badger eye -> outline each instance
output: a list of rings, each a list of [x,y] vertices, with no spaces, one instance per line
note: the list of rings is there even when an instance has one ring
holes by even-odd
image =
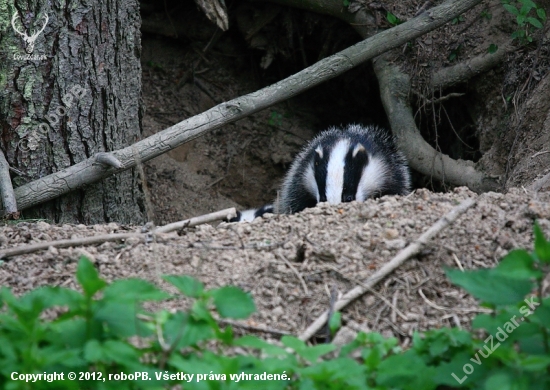
[[[345,202],[350,202],[354,200],[354,197],[351,195],[349,195],[345,197]]]

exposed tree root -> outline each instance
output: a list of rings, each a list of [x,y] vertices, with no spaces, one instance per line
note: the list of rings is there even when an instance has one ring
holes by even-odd
[[[424,140],[416,126],[409,102],[410,78],[395,65],[391,64],[382,57],[378,57],[373,63],[375,72],[379,81],[381,98],[393,132],[398,140],[398,147],[406,156],[411,167],[424,175],[431,176],[439,180],[461,186],[467,186],[474,191],[480,192],[495,190],[499,187],[497,181],[476,170],[472,161],[455,160],[437,151]]]
[[[340,310],[356,299],[368,292],[375,285],[407,260],[417,255],[434,236],[451,224],[476,203],[476,199],[467,199],[453,209],[441,218],[425,232],[415,241],[398,253],[395,257],[376,272],[361,285],[357,286],[345,294],[342,298],[338,300],[334,306],[334,310]],[[314,321],[298,338],[305,341],[309,339],[319,331],[327,321],[329,316],[329,311],[327,310]]]
[[[502,62],[507,54],[515,49],[511,43],[511,42],[497,49],[496,53],[487,53],[457,64],[453,66],[441,69],[433,74],[430,81],[429,86],[434,90],[444,89],[457,84],[466,82],[472,78],[481,74],[496,66]]]

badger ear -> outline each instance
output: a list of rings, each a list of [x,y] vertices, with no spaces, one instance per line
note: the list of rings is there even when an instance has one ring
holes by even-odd
[[[319,145],[315,150],[315,151],[318,155],[321,160],[323,157],[323,150],[321,145]]]
[[[366,153],[366,150],[364,146],[360,143],[358,143],[354,148],[352,153],[352,157],[354,158],[356,157],[358,153]]]

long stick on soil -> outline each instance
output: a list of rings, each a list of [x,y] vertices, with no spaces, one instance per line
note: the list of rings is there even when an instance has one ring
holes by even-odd
[[[99,244],[105,242],[123,240],[131,238],[138,238],[144,241],[148,238],[148,233],[133,233],[122,233],[101,235],[89,237],[51,241],[23,246],[0,251],[0,259],[2,259],[18,255],[32,253],[52,247],[60,248],[61,247],[68,247],[85,246]],[[212,222],[227,218],[233,218],[236,214],[236,208],[230,208],[223,210],[163,226],[153,230],[152,234],[165,233],[184,228]]]
[[[431,239],[441,231],[451,224],[466,211],[476,203],[477,199],[467,199],[441,218],[416,240],[401,251],[389,262],[376,272],[361,285],[356,287],[349,291],[339,300],[335,303],[335,310],[340,310],[359,297],[365,294],[381,280],[406,261],[418,254]],[[306,341],[319,331],[324,325],[328,319],[328,309],[316,319],[299,337],[300,340]]]

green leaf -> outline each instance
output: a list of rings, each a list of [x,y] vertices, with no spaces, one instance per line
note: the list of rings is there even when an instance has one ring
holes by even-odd
[[[60,345],[64,347],[81,348],[87,340],[86,331],[87,323],[85,319],[80,317],[54,322],[50,326],[50,332],[46,338],[50,343]]]
[[[298,351],[304,349],[306,346],[305,342],[293,336],[288,336],[286,335],[281,338],[281,342],[287,347],[293,349],[294,351]]]
[[[376,381],[377,385],[381,385],[390,388],[397,388],[406,390],[429,389],[435,389],[435,385],[433,379],[437,371],[434,367],[427,367],[421,358],[409,350],[402,354],[398,355],[394,355],[389,357],[380,363]]]
[[[331,344],[321,344],[310,347],[307,347],[296,352],[302,357],[309,362],[314,363],[322,356],[328,353],[333,351],[336,347],[335,345]]]
[[[521,14],[516,17],[517,24],[520,26],[523,26],[526,20],[526,16]]]
[[[85,344],[84,351],[84,357],[88,362],[92,363],[106,361],[107,357],[104,351],[102,346],[98,340],[92,339]]]
[[[79,261],[77,268],[76,276],[78,281],[82,287],[87,297],[90,298],[98,291],[107,285],[107,284],[104,280],[100,278],[98,273],[93,264],[86,257],[82,256]]]
[[[350,4],[350,0],[343,0],[343,3],[344,7],[348,7]]]
[[[542,23],[537,19],[532,17],[528,17],[527,20],[530,24],[539,29],[543,27]]]
[[[520,9],[519,11],[520,15],[527,16],[527,15],[533,7],[527,6],[528,5],[523,5]]]
[[[154,300],[156,301],[166,299],[171,296],[167,293],[162,291],[152,284],[144,280],[134,278],[129,279],[119,280],[115,281],[104,289],[104,299],[107,300],[132,302],[137,301]]]
[[[505,372],[500,371],[493,374],[486,380],[484,389],[512,390],[516,388],[512,383],[513,379],[510,374]]]
[[[207,322],[200,320],[196,320],[191,317],[187,313],[177,312],[170,318],[166,322],[163,328],[164,339],[167,344],[172,346],[174,343],[176,348],[182,348],[190,346],[194,346],[201,341],[209,339],[214,336],[214,332],[211,326]]]
[[[192,316],[194,320],[207,322],[208,323],[214,320],[205,300],[199,300],[194,302],[190,311],[190,315]]]
[[[535,356],[531,355],[531,356],[522,357],[519,363],[521,367],[527,371],[535,372],[538,371],[542,372],[546,370],[550,365],[550,356]]]
[[[141,321],[136,319],[137,307],[130,303],[125,302],[109,301],[102,300],[102,301],[98,303],[97,308],[94,314],[94,319],[103,325],[103,326],[106,331],[119,337],[128,337],[138,335],[144,336],[146,334],[150,334],[151,332]]]
[[[462,287],[475,297],[484,302],[495,305],[506,305],[518,303],[533,289],[533,283],[528,280],[520,280],[501,275],[494,271],[489,269],[482,269],[463,272],[459,270],[447,269],[446,272],[447,276],[453,283]]]
[[[526,251],[521,249],[519,250],[514,250],[504,257],[494,270],[495,273],[507,278],[529,280],[533,278],[537,279],[542,277],[542,273],[537,269],[535,267],[535,259]]]
[[[544,263],[550,263],[550,243],[546,240],[542,231],[537,222],[534,226],[535,246],[535,252],[539,260]]]
[[[538,328],[538,325],[529,328],[537,328],[535,329],[529,329],[540,333],[534,334],[526,335],[518,340],[519,346],[522,352],[532,355],[543,355],[547,353],[545,347],[545,340],[542,334]],[[526,324],[517,329],[523,329],[527,325],[532,325],[530,324]]]
[[[211,291],[216,309],[221,317],[239,319],[246,318],[256,310],[254,303],[250,295],[238,288],[233,286],[227,286]]]
[[[186,276],[164,275],[163,279],[175,286],[177,289],[185,295],[190,297],[197,298],[201,296],[204,288],[203,284],[199,281],[189,276],[185,275]]]
[[[329,320],[329,328],[332,335],[334,335],[338,330],[341,326],[341,313],[337,311],[333,313]]]
[[[520,3],[525,7],[529,9],[535,8],[537,7],[535,3],[531,0],[519,0]]]
[[[375,371],[382,360],[383,354],[380,348],[364,348],[361,353],[365,366],[371,371]]]
[[[243,336],[235,341],[233,345],[239,346],[259,349],[263,351],[269,355],[276,355],[285,356],[289,354],[285,349],[269,343],[257,337],[253,336]]]
[[[398,19],[395,15],[388,11],[386,17],[388,21],[391,25],[393,25],[397,24]]]
[[[514,6],[508,4],[504,4],[503,7],[509,12],[516,16],[519,15],[519,10]]]
[[[542,8],[537,8],[537,10],[536,12],[539,18],[543,21],[547,20],[546,19],[546,13],[544,9]]]
[[[495,53],[498,49],[498,46],[495,44],[490,44],[489,49],[488,47],[488,52],[491,54]]]
[[[139,365],[139,354],[131,345],[126,342],[117,340],[107,340],[103,346],[104,350],[110,361],[116,362],[129,367],[135,366]]]

